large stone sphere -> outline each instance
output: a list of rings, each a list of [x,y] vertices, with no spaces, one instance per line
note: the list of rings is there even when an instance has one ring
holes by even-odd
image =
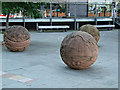
[[[27,29],[22,26],[13,26],[11,27],[7,30],[6,31],[4,35],[4,39],[5,45],[9,50],[17,52],[22,51],[23,51],[29,46],[30,42],[30,35]]]
[[[88,33],[80,31],[76,32],[73,32],[73,33],[66,36],[62,42],[60,50],[60,52],[62,59],[66,65],[67,64],[70,68],[77,69],[86,69],[90,67],[96,60],[98,56],[98,47],[95,39]]]
[[[99,41],[99,37],[100,37],[99,31],[95,26],[88,24],[82,26],[78,29],[81,31],[84,31],[90,34],[94,37],[97,42]]]

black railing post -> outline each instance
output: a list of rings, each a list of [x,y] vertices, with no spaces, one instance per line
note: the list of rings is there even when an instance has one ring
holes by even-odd
[[[74,19],[75,25],[74,23],[75,27],[74,28],[76,32],[76,3],[73,5],[75,5],[74,8]]]
[[[113,25],[115,25],[115,2],[111,3],[113,4],[113,10],[112,8],[113,12]]]
[[[96,26],[97,24],[97,2],[95,5],[95,14],[96,12],[95,21]]]
[[[89,5],[88,0],[87,1],[87,15],[85,16],[89,17],[88,13],[89,9]]]
[[[68,1],[66,1],[66,16],[68,16]]]
[[[52,27],[52,2],[50,2],[50,24]]]
[[[2,13],[2,2],[0,0],[0,16]]]

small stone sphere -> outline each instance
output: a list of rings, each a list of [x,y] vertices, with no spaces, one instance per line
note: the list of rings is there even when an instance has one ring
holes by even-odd
[[[29,46],[30,42],[30,35],[27,29],[22,26],[10,26],[12,27],[8,28],[9,29],[5,31],[4,38],[4,42],[6,47],[11,51],[18,52],[23,51]]]
[[[77,69],[86,69],[90,67],[96,60],[98,56],[98,47],[95,39],[88,33],[80,31],[76,32],[74,32],[70,34],[65,37],[61,44],[60,53],[61,57],[65,64],[67,64],[70,68]]]
[[[83,31],[88,33],[92,35],[98,43],[99,39],[100,36],[99,31],[95,26],[88,24],[84,25],[79,28],[79,31]]]

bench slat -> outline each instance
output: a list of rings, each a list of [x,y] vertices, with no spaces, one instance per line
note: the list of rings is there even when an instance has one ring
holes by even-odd
[[[37,27],[43,29],[44,27],[44,29],[57,28],[71,28],[68,26],[39,26]]]
[[[95,27],[100,28],[106,28],[104,27],[112,28],[116,26],[114,25],[94,25]]]
[[[6,26],[0,26],[0,29],[6,29]],[[8,28],[10,27],[9,25]]]

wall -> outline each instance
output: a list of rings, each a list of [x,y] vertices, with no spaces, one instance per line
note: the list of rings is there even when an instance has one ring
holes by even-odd
[[[87,17],[88,15],[88,11],[87,11],[88,9],[88,5],[83,4],[85,5],[79,4],[76,5],[76,6],[72,4],[70,4],[69,7],[70,11],[69,9],[71,16],[74,16],[75,14],[75,7],[76,9],[76,17]]]

